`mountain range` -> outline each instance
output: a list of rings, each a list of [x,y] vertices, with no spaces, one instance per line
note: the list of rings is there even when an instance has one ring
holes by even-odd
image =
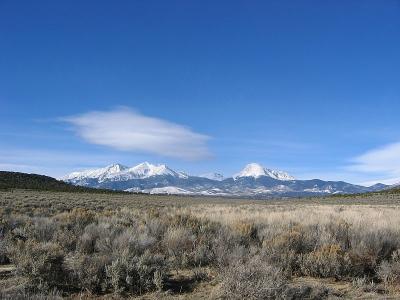
[[[219,196],[230,196],[263,198],[281,196],[287,197],[338,194],[347,194],[371,192],[383,190],[390,186],[379,184],[368,187],[348,183],[341,181],[325,181],[317,179],[307,180],[298,180],[284,171],[269,169],[255,163],[248,164],[238,173],[230,177],[225,177],[219,173],[209,173],[201,175],[190,175],[184,172],[176,171],[163,164],[155,165],[145,162],[133,167],[129,167],[119,164],[113,164],[103,168],[87,170],[80,172],[74,172],[60,179],[74,185],[97,188],[156,194],[214,195]]]

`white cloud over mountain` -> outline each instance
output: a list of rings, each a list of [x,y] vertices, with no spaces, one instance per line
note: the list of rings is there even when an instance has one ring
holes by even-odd
[[[89,143],[106,146],[119,150],[155,154],[163,156],[193,160],[203,159],[210,156],[210,152],[207,146],[208,136],[197,133],[182,125],[173,123],[162,119],[146,116],[128,108],[120,108],[110,111],[94,111],[74,116],[65,117],[62,120],[71,124],[79,136]]]
[[[400,142],[385,145],[368,151],[354,158],[353,163],[347,169],[350,171],[368,174],[376,174],[383,179],[378,181],[390,184],[400,181]]]

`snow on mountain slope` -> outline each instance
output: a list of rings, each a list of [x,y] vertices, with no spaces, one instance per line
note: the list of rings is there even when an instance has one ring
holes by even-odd
[[[189,195],[194,193],[181,188],[180,188],[172,186],[169,186],[165,187],[155,188],[143,190],[142,192],[152,194],[163,194],[182,195]]]
[[[74,172],[66,176],[61,178],[61,180],[67,181],[68,180],[78,180],[87,178],[91,179],[93,178],[97,179],[101,179],[110,176],[120,173],[128,169],[129,168],[120,164],[113,164],[102,168],[86,170],[81,172]]]
[[[189,176],[186,172],[180,171],[177,172],[179,178],[185,179],[189,178],[190,174]]]
[[[116,181],[121,181],[133,179],[143,179],[148,178],[154,176],[164,176],[168,175],[179,178],[186,178],[189,176],[181,172],[176,172],[165,165],[164,164],[154,165],[147,162],[144,162],[136,166],[130,168],[119,164],[114,164],[103,168],[88,170],[80,172],[74,172],[60,179],[67,181],[77,181],[87,179],[96,179],[100,182],[107,180]]]
[[[291,180],[295,180],[295,178],[287,173],[282,171],[265,168],[259,164],[255,163],[251,163],[247,165],[241,171],[233,176],[234,180],[235,179],[242,177],[249,177],[258,178],[262,176],[267,176],[278,180],[282,180],[286,181]]]
[[[348,194],[384,190],[387,186],[379,184],[371,187],[365,187],[338,181],[308,180],[296,180],[288,174],[282,171],[272,170],[255,163],[250,164],[232,178],[223,179],[223,175],[216,173],[211,173],[200,176],[191,176],[183,172],[177,172],[162,164],[155,165],[145,162],[130,168],[119,164],[115,164],[102,168],[80,172],[75,172],[63,178],[64,181],[77,185],[117,190],[123,190],[137,193],[164,194],[206,195],[225,196],[253,197],[294,196],[344,193]],[[251,180],[257,178],[260,180]]]
[[[208,173],[204,174],[198,176],[204,178],[205,178],[213,180],[221,181],[225,179],[225,178],[221,173],[211,172],[212,173]]]
[[[134,178],[147,178],[153,176],[170,175],[179,177],[179,174],[166,166],[167,165],[161,164],[157,165],[153,165],[147,162],[143,162],[143,163],[128,169],[126,173],[129,173]]]

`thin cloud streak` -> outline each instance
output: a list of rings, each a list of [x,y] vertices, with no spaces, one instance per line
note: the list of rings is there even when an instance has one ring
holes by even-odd
[[[354,158],[349,166],[344,168],[349,172],[373,176],[380,179],[364,182],[368,184],[380,182],[387,184],[394,184],[400,182],[400,142],[385,145],[378,148],[372,149]]]
[[[400,143],[392,143],[379,148],[370,150],[354,159],[354,164],[349,167],[350,170],[358,171],[363,172],[382,172],[394,174],[400,174]]]
[[[211,156],[210,152],[207,146],[208,136],[194,132],[190,129],[184,126],[160,119],[143,115],[133,110],[126,108],[120,108],[112,111],[95,111],[86,113],[79,115],[62,118],[62,120],[72,125],[77,134],[88,143],[105,146],[118,150],[124,151],[155,154],[168,157],[179,158],[186,160],[198,160],[208,158]]]
[[[314,172],[303,173],[300,175],[304,178],[316,178],[328,180],[341,180],[366,186],[370,186],[379,183],[390,185],[400,183],[400,142],[388,144],[367,151],[357,156],[350,160],[349,164],[337,168],[332,170],[317,170]]]

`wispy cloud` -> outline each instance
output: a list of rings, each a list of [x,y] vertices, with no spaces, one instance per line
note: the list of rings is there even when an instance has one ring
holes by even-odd
[[[365,172],[381,172],[396,173],[400,173],[400,143],[393,143],[374,149],[370,150],[354,159],[354,165],[351,166],[351,169],[358,171]]]
[[[297,173],[298,178],[308,179],[309,178],[317,178],[325,180],[340,180],[362,185],[366,186],[370,186],[377,183],[381,183],[390,185],[400,182],[400,143],[392,143],[368,150],[349,160],[347,164],[330,168],[308,168],[305,170],[300,168]]]
[[[206,158],[210,156],[210,152],[207,146],[208,136],[194,132],[187,127],[157,118],[146,116],[128,108],[120,108],[110,111],[93,111],[79,115],[62,118],[62,120],[71,124],[79,136],[89,143],[106,146],[119,150],[126,151],[155,154],[168,157],[180,158],[188,160],[196,160]]]
[[[391,184],[396,183],[400,181],[400,142],[398,143],[388,144],[378,148],[372,149],[354,158],[351,165],[346,168],[348,171],[361,173],[364,174],[369,174],[377,176],[377,181],[372,181],[368,182],[371,183],[379,181],[384,183]]]

